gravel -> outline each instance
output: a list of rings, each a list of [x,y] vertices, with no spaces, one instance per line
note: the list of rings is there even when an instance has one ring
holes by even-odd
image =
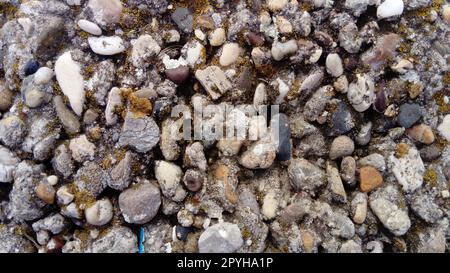
[[[129,0],[45,0],[23,1],[1,1],[0,28],[0,252],[54,252],[73,253],[112,252],[137,253],[141,229],[144,234],[144,253],[233,252],[237,253],[286,252],[380,253],[385,252],[448,252],[450,155],[450,127],[448,73],[450,5],[444,1],[412,0],[207,1]]]

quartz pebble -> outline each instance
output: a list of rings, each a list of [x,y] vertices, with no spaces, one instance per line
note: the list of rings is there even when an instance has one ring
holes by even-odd
[[[341,76],[343,72],[343,68],[342,61],[338,54],[334,53],[327,55],[326,62],[327,72],[333,76],[333,77],[337,77]]]
[[[445,138],[448,141],[450,141],[450,114],[449,114],[445,116],[441,124],[437,128],[441,136]]]
[[[55,70],[56,78],[62,91],[64,95],[68,97],[71,107],[75,113],[79,116],[81,116],[83,110],[83,106],[85,101],[85,92],[83,78],[81,72],[80,64],[73,60],[70,51],[68,51],[61,55],[57,60],[55,64]]]
[[[272,45],[271,52],[273,59],[277,61],[281,61],[284,58],[295,53],[296,52],[298,48],[297,43],[295,40],[290,40],[286,42],[273,41],[275,42]]]
[[[201,234],[198,242],[199,252],[202,253],[232,253],[239,249],[244,243],[239,227],[235,224],[224,222],[209,227]]]
[[[404,5],[403,0],[385,0],[378,6],[377,11],[377,18],[382,19],[400,15],[403,13]]]
[[[87,222],[92,225],[97,226],[102,226],[106,224],[112,219],[113,215],[113,208],[111,203],[108,198],[104,198],[95,202],[93,205],[85,209],[85,217]]]
[[[78,26],[84,31],[93,35],[100,36],[102,33],[102,31],[98,25],[90,21],[83,19],[82,19],[78,21]]]
[[[219,62],[221,66],[228,66],[234,63],[235,63],[239,56],[241,51],[241,49],[237,43],[228,43],[223,46],[221,55],[219,59]]]
[[[89,37],[88,40],[89,45],[93,52],[100,55],[107,55],[105,56],[115,55],[124,52],[126,49],[123,42],[122,38],[121,38],[117,36],[102,36],[100,37]]]

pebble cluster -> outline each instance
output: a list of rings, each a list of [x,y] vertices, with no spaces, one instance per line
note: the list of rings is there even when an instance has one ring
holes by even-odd
[[[450,183],[450,2],[443,0],[129,0],[0,0],[0,252],[113,252],[134,253],[138,251],[138,235],[143,229],[145,252],[338,252],[344,253],[417,252],[449,252]],[[279,105],[280,113],[272,120],[250,120],[235,111],[228,114],[251,132],[265,124],[279,128],[279,143],[266,136],[256,140],[227,139],[177,140],[171,132],[184,121],[170,116],[175,105],[185,105],[189,117],[195,116],[194,106],[220,104]]]

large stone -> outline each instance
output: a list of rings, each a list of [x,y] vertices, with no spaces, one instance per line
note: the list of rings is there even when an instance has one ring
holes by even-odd
[[[119,196],[119,206],[124,218],[126,222],[133,224],[144,224],[152,220],[156,215],[158,211],[161,204],[161,197],[159,189],[155,185],[148,183],[144,184],[139,184],[132,187],[122,192]]]
[[[137,152],[144,153],[149,151],[159,142],[160,136],[159,128],[155,121],[151,118],[146,116],[143,117],[137,116],[131,112],[127,112],[120,136],[118,144],[121,146],[128,146],[136,150]]]
[[[201,235],[198,242],[199,252],[202,253],[232,253],[238,250],[243,244],[243,239],[239,227],[235,224],[224,222],[213,225],[207,228]]]

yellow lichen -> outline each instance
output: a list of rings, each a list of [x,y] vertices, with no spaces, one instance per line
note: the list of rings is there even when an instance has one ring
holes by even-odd
[[[437,175],[435,170],[431,168],[428,168],[425,172],[423,176],[423,178],[424,182],[431,185],[432,186],[436,185],[437,181]]]
[[[396,156],[399,158],[401,158],[407,154],[408,154],[410,148],[408,144],[402,142],[397,145],[396,152]]]

